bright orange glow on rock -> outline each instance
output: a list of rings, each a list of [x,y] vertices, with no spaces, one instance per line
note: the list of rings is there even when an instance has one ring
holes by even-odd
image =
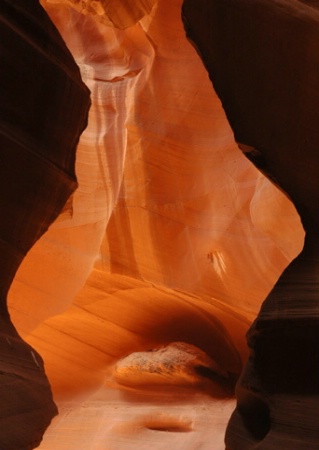
[[[29,252],[20,267],[10,290],[8,302],[12,319],[20,334],[41,354],[60,414],[47,432],[40,450],[105,449],[165,449],[169,440],[163,431],[168,430],[176,450],[212,449],[209,442],[216,442],[215,450],[222,450],[225,428],[234,405],[233,386],[247,357],[245,335],[261,304],[285,268],[302,249],[304,233],[294,206],[246,158],[238,148],[222,107],[200,58],[186,37],[181,18],[181,0],[142,1],[128,2],[43,0],[41,3],[59,31],[80,69],[83,80],[90,90],[92,103],[87,127],[81,136],[76,155],[76,173],[78,186],[61,215]],[[164,386],[160,389],[122,387],[111,375],[116,362],[130,353],[147,351],[173,342],[184,342],[198,347],[230,377],[227,389],[215,379],[209,387]]]

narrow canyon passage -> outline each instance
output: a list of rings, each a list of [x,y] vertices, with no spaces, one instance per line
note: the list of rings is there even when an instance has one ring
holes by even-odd
[[[2,238],[24,251],[18,255],[3,244],[1,264],[4,300],[9,286],[8,307],[17,335],[4,312],[2,354],[12,356],[12,342],[24,351],[19,363],[28,377],[21,385],[44,387],[28,389],[28,395],[7,390],[0,404],[11,404],[17,412],[21,428],[9,424],[7,410],[1,416],[0,449],[25,450],[36,447],[56,410],[52,398],[59,411],[44,435],[40,450],[104,450],[163,449],[172,444],[178,450],[225,450],[225,429],[229,450],[242,450],[260,443],[260,448],[284,448],[288,428],[295,431],[296,450],[303,450],[299,432],[309,425],[310,412],[295,430],[293,424],[303,416],[303,399],[317,388],[316,373],[308,379],[312,382],[292,396],[268,382],[271,377],[283,381],[287,365],[293,373],[299,368],[289,352],[281,359],[279,342],[290,347],[290,320],[303,315],[296,322],[295,348],[301,350],[316,340],[316,317],[305,320],[315,306],[317,259],[317,181],[316,122],[312,115],[316,105],[316,60],[311,36],[298,44],[298,34],[287,43],[282,36],[295,22],[316,36],[317,10],[304,2],[290,1],[258,2],[255,27],[265,33],[262,39],[267,58],[258,59],[258,34],[252,23],[241,25],[242,14],[229,15],[234,22],[220,21],[223,4],[251,6],[249,1],[162,0],[108,1],[42,0],[32,0],[12,6],[8,0],[0,5],[1,65],[6,68],[0,98],[7,99],[0,118],[3,132],[0,189]],[[257,13],[266,4],[277,4],[288,24],[274,32],[271,15]],[[295,406],[283,432],[268,434],[273,422],[282,422],[281,412],[292,397]],[[271,38],[280,40],[277,51],[289,51],[289,64],[276,70],[272,41],[266,42],[269,29]],[[236,45],[244,47],[247,40],[254,55],[251,67],[248,51],[242,73]],[[26,411],[32,403],[49,412],[43,419],[29,419]],[[306,351],[300,356],[310,372],[317,355]],[[258,396],[251,396],[251,371],[257,371]],[[301,55],[308,70],[290,70]],[[310,423],[309,448],[316,439],[316,424]],[[268,130],[266,125],[279,117],[284,125]],[[278,83],[268,86],[266,76],[276,74]],[[15,127],[9,147],[7,128],[11,122]],[[269,392],[275,397],[275,406],[263,400]],[[293,282],[285,304],[281,307],[281,300]],[[250,140],[250,120],[257,135]],[[28,150],[6,151],[21,144]],[[34,143],[42,150],[34,160]],[[305,91],[312,100],[311,107],[304,101]],[[305,229],[307,233],[307,247],[302,253]],[[233,386],[242,372],[236,391],[238,408]],[[306,159],[303,154],[309,146],[313,149]],[[289,96],[300,85],[300,95]],[[312,288],[303,288],[306,276]],[[290,314],[275,316],[283,308]],[[284,72],[291,84],[279,78]],[[279,100],[290,108],[288,115]],[[271,183],[275,179],[284,192]],[[259,354],[267,355],[268,366]],[[257,107],[262,92],[262,108]],[[311,399],[309,411],[316,407]],[[136,359],[122,359],[134,354]]]

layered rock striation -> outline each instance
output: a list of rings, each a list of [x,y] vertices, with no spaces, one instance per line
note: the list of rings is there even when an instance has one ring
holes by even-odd
[[[244,336],[262,301],[285,268],[301,249],[304,240],[299,218],[291,202],[263,176],[237,148],[229,123],[200,58],[187,40],[181,19],[181,0],[96,1],[50,0],[40,1],[77,62],[82,78],[92,93],[87,127],[77,146],[74,170],[75,146],[86,121],[88,93],[67,48],[37,2],[31,1],[10,5],[8,0],[1,5],[7,49],[3,45],[7,70],[2,97],[10,95],[1,119],[13,128],[11,147],[19,156],[3,164],[3,210],[10,218],[3,229],[15,247],[20,236],[23,251],[12,267],[12,277],[19,266],[12,285],[8,276],[10,255],[3,259],[5,285],[2,305],[9,285],[8,305],[14,325],[32,347],[23,343],[13,328],[3,306],[3,354],[7,362],[20,360],[21,390],[8,389],[1,405],[8,405],[2,416],[19,411],[19,433],[13,432],[16,416],[1,436],[6,440],[4,448],[36,447],[55,410],[41,360],[34,348],[42,355],[52,391],[61,412],[47,432],[41,448],[47,450],[83,448],[160,449],[173,444],[178,449],[224,450],[224,431],[233,403],[230,384],[237,378],[248,355]],[[261,387],[258,399],[251,399],[251,390],[237,392],[241,403],[249,406],[242,415],[248,423],[257,416],[257,434],[267,433],[270,417]],[[289,285],[294,280],[292,313],[299,315],[299,292],[303,295],[305,273],[309,274],[314,260],[305,254],[286,274]],[[275,327],[273,309],[282,312],[281,287],[277,298],[263,307],[275,339],[257,353],[265,355],[278,339],[289,342],[291,325]],[[185,364],[189,352],[170,351],[164,365],[150,349],[174,348],[174,341],[189,349],[195,346],[202,362]],[[110,374],[120,359],[125,362],[125,383],[121,385]],[[286,362],[279,356],[270,364],[286,376],[287,363],[293,364],[288,352]],[[256,161],[260,155],[249,140],[241,139],[241,145]],[[191,22],[199,23],[205,4],[200,1],[191,13]],[[284,189],[294,172],[288,149],[282,163],[288,162]],[[75,186],[75,169],[78,187],[54,223],[49,227]],[[174,388],[149,385],[163,379],[162,372]],[[38,406],[39,415],[26,413],[26,404]],[[203,375],[208,376],[209,393],[200,387]],[[302,210],[301,201],[298,208],[304,222],[312,220]],[[153,358],[161,375],[152,378]],[[292,180],[291,186],[306,183],[307,177]],[[234,131],[238,115],[231,121],[229,104],[226,111]],[[258,107],[245,123],[258,120]],[[185,376],[194,386],[182,387]],[[284,405],[287,399],[276,397],[278,405]],[[267,373],[262,360],[258,362],[261,372]],[[253,84],[245,86],[244,101]],[[149,364],[140,363],[147,351]],[[312,306],[311,290],[305,304]],[[267,153],[267,165],[272,161],[270,149]],[[297,187],[293,192],[296,202],[300,191]],[[305,408],[295,408],[295,418]],[[258,88],[250,98],[257,100]],[[278,373],[273,380],[285,380]],[[261,436],[253,442],[264,444]],[[205,25],[198,34],[205,36]],[[21,141],[23,149],[14,150]],[[305,351],[303,361],[310,361]],[[251,342],[256,334],[252,327]],[[306,108],[300,97],[300,108]]]

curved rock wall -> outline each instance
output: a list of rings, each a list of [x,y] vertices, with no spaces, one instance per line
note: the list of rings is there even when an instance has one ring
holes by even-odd
[[[245,155],[281,189],[290,197],[300,215],[306,234],[303,250],[284,271],[262,305],[260,313],[247,334],[250,355],[237,386],[237,406],[227,429],[226,442],[228,450],[293,448],[315,450],[319,444],[319,424],[314,418],[318,416],[319,381],[317,367],[319,356],[315,343],[318,339],[318,260],[319,160],[317,127],[318,119],[319,61],[317,51],[319,36],[318,6],[316,2],[261,1],[200,1],[185,0],[183,10],[187,34],[194,42],[203,60],[233,128],[235,137]]]
[[[137,430],[118,426],[116,413],[107,407],[118,389],[110,374],[112,366],[119,359],[133,352],[145,351],[177,341],[196,346],[211,357],[231,381],[237,378],[247,357],[245,334],[260,305],[284,269],[301,250],[304,236],[299,217],[293,205],[245,157],[238,148],[219,99],[213,89],[201,60],[186,38],[181,16],[181,0],[126,2],[81,2],[48,0],[41,3],[56,26],[79,66],[82,78],[90,90],[92,103],[88,124],[78,144],[76,158],[77,189],[56,221],[30,251],[22,263],[10,289],[9,302],[11,316],[19,331],[44,358],[46,369],[61,415],[48,432],[41,448],[47,450],[56,449],[56,443],[68,450],[90,445],[96,450],[116,436],[117,445],[126,450],[136,443],[141,448],[149,443],[160,449],[163,441],[150,434],[150,428],[142,428],[137,441],[130,438]],[[217,450],[223,449],[223,433],[230,410],[229,391],[216,382],[205,402],[211,406],[212,426],[208,431],[202,416],[195,407],[193,433],[175,433],[176,447],[193,449],[195,439],[203,449],[213,440]],[[151,394],[139,391],[131,403],[121,396],[119,404],[126,408],[143,398],[148,405],[164,400],[163,412],[168,413],[167,398],[161,391]],[[165,419],[156,416],[152,423],[164,423],[163,428],[184,430],[183,421],[176,417]],[[59,116],[63,131],[55,134],[64,138],[68,120],[77,119],[66,107],[64,115]],[[175,385],[173,398],[184,398]],[[108,427],[98,421],[107,416]],[[196,429],[202,430],[203,441],[199,438]],[[39,106],[39,114],[47,109]]]
[[[0,226],[1,270],[0,296],[0,448],[8,450],[31,449],[39,445],[46,428],[57,411],[54,403],[41,356],[21,339],[11,322],[7,306],[7,293],[17,269],[29,250],[58,216],[76,185],[74,165],[76,148],[80,134],[86,126],[88,109],[90,104],[88,88],[82,83],[78,68],[56,29],[37,1],[17,2],[2,1],[0,8],[1,75],[0,88],[0,143],[1,153],[0,176],[0,201],[1,217]]]

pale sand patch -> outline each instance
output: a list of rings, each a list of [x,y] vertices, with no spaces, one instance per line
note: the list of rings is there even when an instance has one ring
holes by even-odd
[[[46,450],[146,450],[225,450],[224,437],[226,425],[235,406],[235,400],[231,398],[221,398],[213,397],[206,392],[189,388],[184,388],[177,386],[166,388],[153,387],[146,390],[140,390],[120,388],[111,385],[104,387],[85,401],[60,402],[59,406],[60,414],[56,417],[44,436],[44,440],[39,449]]]

